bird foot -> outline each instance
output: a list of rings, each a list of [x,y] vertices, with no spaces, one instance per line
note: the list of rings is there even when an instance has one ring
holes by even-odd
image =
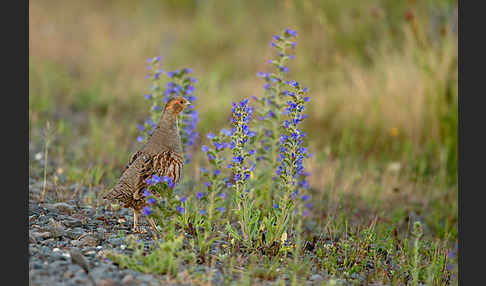
[[[139,227],[134,228],[132,230],[133,232],[138,234],[147,233],[147,230],[143,229]]]

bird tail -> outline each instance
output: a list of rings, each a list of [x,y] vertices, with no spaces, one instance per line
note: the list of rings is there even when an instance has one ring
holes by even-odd
[[[115,198],[114,193],[115,195],[114,188],[112,188],[108,190],[109,191],[105,193],[102,198],[105,199],[106,199],[110,200]]]

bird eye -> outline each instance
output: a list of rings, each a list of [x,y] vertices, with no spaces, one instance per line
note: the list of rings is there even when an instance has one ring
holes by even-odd
[[[178,103],[183,104],[184,104],[183,100],[182,100]]]

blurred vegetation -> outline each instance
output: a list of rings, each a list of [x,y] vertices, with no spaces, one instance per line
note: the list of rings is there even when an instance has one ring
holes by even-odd
[[[150,1],[29,1],[29,129],[30,177],[41,178],[44,170],[35,155],[44,152],[46,121],[54,127],[49,149],[48,178],[56,177],[61,183],[77,183],[110,187],[136,147],[137,125],[150,113],[142,95],[149,91],[149,81],[145,79],[147,58],[161,55],[164,71],[190,66],[198,80],[196,87],[197,105],[201,119],[198,129],[201,134],[223,127],[229,121],[231,101],[262,93],[264,82],[255,75],[259,71],[267,71],[271,36],[286,27],[298,30],[298,52],[290,67],[290,76],[309,86],[312,99],[305,124],[313,157],[308,170],[312,171],[311,185],[323,202],[318,211],[329,215],[348,204],[381,212],[386,219],[402,222],[411,210],[426,217],[431,232],[443,238],[457,239],[457,165],[458,73],[457,1],[395,1],[379,0],[275,1],[154,0]],[[199,166],[205,162],[196,158],[184,171],[199,179]],[[206,142],[206,137],[200,136],[199,146]]]

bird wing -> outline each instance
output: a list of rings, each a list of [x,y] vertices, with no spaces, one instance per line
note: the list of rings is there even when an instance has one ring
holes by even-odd
[[[143,150],[139,150],[135,152],[130,156],[129,161],[125,166],[122,172],[122,174],[130,167],[140,155],[145,154],[146,154]]]
[[[142,191],[146,188],[147,185],[146,180],[156,173],[153,167],[154,157],[148,154],[139,154],[138,156],[137,176],[135,184],[135,192],[133,192],[133,198],[136,200],[140,199]]]

